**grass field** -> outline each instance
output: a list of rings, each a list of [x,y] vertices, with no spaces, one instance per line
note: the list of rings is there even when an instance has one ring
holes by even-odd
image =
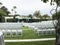
[[[32,39],[43,38],[51,38],[56,36],[54,35],[42,35],[38,36],[37,33],[33,33],[35,32],[27,27],[23,27],[23,32],[22,36],[17,37],[19,36],[13,37],[5,37],[5,39]]]
[[[38,36],[37,33],[33,33],[35,32],[27,27],[23,27],[23,32],[22,36],[16,37],[5,37],[5,39],[13,39],[11,40],[16,39],[31,39],[44,38],[51,38],[56,36],[54,35],[42,35]],[[6,42],[5,45],[55,45],[55,41],[38,41],[36,42]]]
[[[6,43],[6,45],[55,45],[55,41],[43,41],[39,42],[14,42],[16,43],[12,42]]]

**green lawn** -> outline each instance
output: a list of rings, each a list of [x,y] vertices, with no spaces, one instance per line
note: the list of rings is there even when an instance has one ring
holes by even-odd
[[[33,33],[35,32],[27,27],[23,27],[23,35],[19,37],[7,37],[9,38],[5,37],[5,39],[30,39],[41,38],[45,38],[56,37],[53,35],[42,35],[44,36],[40,35],[39,37],[36,33]],[[55,45],[55,41],[38,41],[36,42],[6,42],[5,45]]]
[[[54,35],[42,35],[38,36],[37,33],[33,33],[35,32],[27,27],[23,27],[23,32],[22,36],[17,37],[19,36],[13,37],[5,37],[5,39],[32,39],[43,38],[51,38],[56,36]]]
[[[16,43],[12,42],[7,43],[4,45],[55,45],[55,41],[40,41],[42,42],[36,41],[38,42],[14,42]]]

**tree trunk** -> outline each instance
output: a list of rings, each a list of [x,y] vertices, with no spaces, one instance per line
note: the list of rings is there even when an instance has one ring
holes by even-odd
[[[60,19],[58,19],[58,22],[55,29],[56,29],[56,45],[60,45]]]

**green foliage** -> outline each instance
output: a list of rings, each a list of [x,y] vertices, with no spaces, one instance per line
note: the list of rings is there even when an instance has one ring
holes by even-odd
[[[2,16],[6,16],[7,15],[4,10],[0,9],[0,15]]]
[[[14,6],[12,7],[15,9],[18,7]]]
[[[49,0],[41,0],[45,3]]]
[[[19,20],[17,19],[7,19],[7,22],[17,22]]]
[[[15,14],[18,13],[14,10],[18,7],[14,6],[13,7],[12,12],[13,10]]]
[[[53,3],[51,2],[56,2],[57,5],[60,6],[60,0],[50,0],[50,2],[51,6]],[[47,3],[49,0],[41,0],[45,3]]]
[[[34,16],[38,18],[42,18],[41,17],[40,11],[35,11],[33,15]]]
[[[0,4],[1,5],[2,5],[1,1]]]
[[[1,9],[2,10],[8,15],[10,13],[6,7],[4,6],[2,6]]]
[[[42,16],[44,18],[42,19],[46,19],[51,17],[47,14],[45,14]]]
[[[32,14],[29,14],[28,17],[30,17],[32,20]]]
[[[58,11],[58,12],[53,14],[52,17],[54,19],[59,19],[60,17],[60,11]]]

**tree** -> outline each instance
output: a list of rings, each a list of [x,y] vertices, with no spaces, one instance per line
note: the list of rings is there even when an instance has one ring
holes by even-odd
[[[13,9],[11,9],[12,13],[13,16]]]
[[[18,13],[14,10],[18,7],[14,6],[13,7],[14,12],[15,14]]]
[[[4,10],[0,9],[0,22],[3,22],[4,17],[2,17],[7,15]]]
[[[1,8],[4,12],[5,10],[5,12],[8,16],[10,13],[6,7],[4,6],[1,7]]]
[[[4,10],[0,9],[0,22],[3,22],[5,16],[7,16],[7,14]]]
[[[60,0],[50,0],[50,4],[52,5],[54,1],[55,2],[56,2],[57,5],[60,6]],[[47,3],[49,0],[41,0],[45,3]]]
[[[1,1],[0,4],[1,5],[2,5]]]
[[[32,14],[29,14],[28,17],[30,17],[32,20]]]
[[[38,18],[42,18],[41,17],[40,11],[35,11],[33,15],[34,16]]]
[[[14,6],[12,7],[15,9],[18,7]]]
[[[45,14],[41,17],[43,17],[43,19],[47,19],[51,17],[47,14]]]
[[[59,19],[60,17],[60,11],[58,11],[56,16],[56,14],[55,12],[52,16],[53,19]]]
[[[6,7],[4,6],[1,7],[0,5],[0,22],[3,22],[4,16],[8,15],[10,13]],[[2,5],[1,1],[0,4],[1,5]]]
[[[54,24],[56,31],[56,44],[54,45],[60,45],[60,16],[57,12],[57,8],[60,7],[60,0],[51,0],[51,3],[50,2],[51,6],[53,3],[52,2],[56,2],[57,5],[56,10],[56,15],[58,23],[57,21],[56,26]],[[45,1],[43,0],[42,0],[43,2]],[[49,0],[44,0],[47,1]],[[60,14],[60,11],[59,12]]]

